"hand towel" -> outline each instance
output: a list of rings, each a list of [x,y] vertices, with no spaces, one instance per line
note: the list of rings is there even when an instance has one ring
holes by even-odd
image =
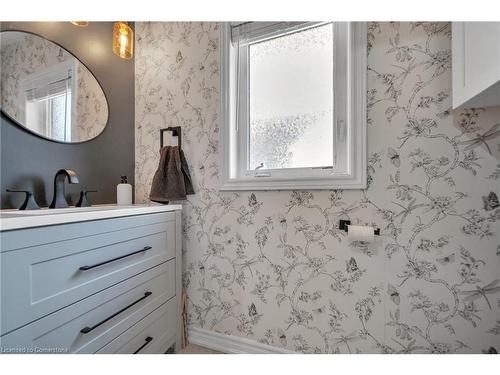
[[[194,194],[194,191],[186,159],[182,151],[178,146],[165,146],[160,151],[160,162],[153,178],[150,195],[150,200],[155,202],[166,203],[176,200],[185,200],[187,194]]]
[[[189,170],[188,164],[183,151],[184,150],[180,149],[181,169],[182,173],[183,173],[186,192],[187,196],[195,193],[194,190]]]

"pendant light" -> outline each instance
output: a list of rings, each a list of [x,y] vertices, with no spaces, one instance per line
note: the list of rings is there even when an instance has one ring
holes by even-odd
[[[118,57],[125,59],[131,59],[133,56],[133,46],[134,38],[133,31],[130,27],[127,22],[123,22],[115,22],[113,30],[113,51]]]

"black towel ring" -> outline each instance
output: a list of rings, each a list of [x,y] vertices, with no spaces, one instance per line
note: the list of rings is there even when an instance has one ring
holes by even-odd
[[[169,127],[161,129],[160,130],[160,148],[163,148],[164,145],[163,140],[164,136],[164,132],[168,131],[172,131],[172,136],[173,136],[178,138],[178,146],[180,150],[181,148],[181,127],[179,126],[175,126],[177,127]]]

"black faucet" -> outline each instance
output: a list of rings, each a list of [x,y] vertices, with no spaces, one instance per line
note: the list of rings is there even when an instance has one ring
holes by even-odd
[[[78,178],[76,174],[73,170],[69,169],[60,169],[56,174],[54,180],[54,193],[52,202],[48,208],[64,208],[69,207],[65,197],[65,180],[67,176],[69,184],[78,184],[79,182]]]

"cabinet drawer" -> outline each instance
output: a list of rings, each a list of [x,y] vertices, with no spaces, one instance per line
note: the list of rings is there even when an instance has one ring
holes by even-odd
[[[99,354],[110,354],[114,353],[123,354],[158,354],[165,353],[168,348],[174,344],[175,340],[177,325],[175,300],[170,300],[157,309],[126,331],[98,351]]]
[[[5,334],[15,329],[80,300],[170,259],[175,256],[175,222],[169,221],[159,223],[114,231],[36,246],[1,252],[1,334]],[[50,238],[45,239],[50,243]],[[93,224],[98,226],[99,222]]]
[[[113,286],[15,331],[0,338],[0,346],[5,349],[14,348],[28,348],[35,352],[42,352],[93,353],[131,327],[160,306],[170,299],[175,306],[175,260],[171,260]]]

